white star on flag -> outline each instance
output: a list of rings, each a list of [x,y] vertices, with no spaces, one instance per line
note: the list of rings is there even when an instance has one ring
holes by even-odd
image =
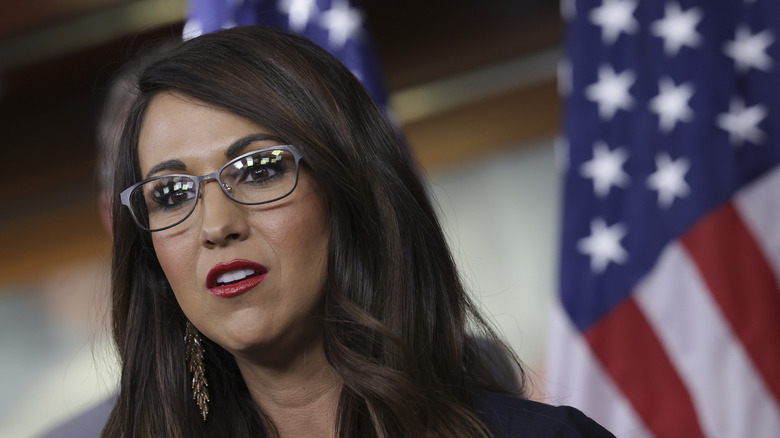
[[[694,92],[693,85],[687,83],[676,86],[670,78],[662,78],[659,82],[659,94],[650,100],[649,105],[652,112],[656,113],[659,117],[659,126],[662,131],[667,133],[673,130],[677,122],[688,122],[693,118],[694,114],[693,110],[687,105]]]
[[[184,41],[195,38],[203,34],[203,25],[201,21],[194,18],[189,18],[184,24],[182,32],[182,38]]]
[[[716,122],[719,127],[729,133],[731,144],[735,146],[741,146],[745,141],[749,141],[755,144],[759,144],[763,143],[765,136],[758,125],[769,114],[766,106],[759,104],[746,108],[744,101],[738,97],[734,97],[731,102],[728,113],[723,113],[718,115]]]
[[[591,264],[591,270],[597,273],[603,273],[609,263],[612,262],[620,264],[625,264],[628,259],[628,254],[620,244],[620,240],[626,235],[626,230],[624,225],[617,223],[611,226],[607,226],[604,220],[600,218],[592,219],[590,226],[591,235],[578,241],[577,246],[578,251],[586,255],[590,256]]]
[[[621,32],[628,34],[636,33],[639,27],[638,23],[633,16],[634,11],[637,7],[637,0],[603,0],[602,5],[592,10],[590,14],[590,21],[594,24],[602,27],[602,39],[605,44],[613,44],[617,39]]]
[[[630,181],[628,174],[621,168],[628,158],[628,152],[624,149],[620,148],[610,151],[608,146],[604,141],[599,141],[594,144],[592,159],[582,164],[580,168],[580,172],[582,176],[592,179],[594,184],[594,191],[598,197],[603,198],[607,196],[612,186],[626,187]]]
[[[698,8],[691,8],[684,12],[681,9],[678,3],[668,3],[665,8],[665,14],[664,18],[652,23],[651,30],[653,34],[663,39],[665,53],[669,56],[675,56],[683,46],[695,47],[701,44],[702,37],[697,33],[695,28],[702,18],[702,11]]]
[[[567,21],[572,21],[576,18],[576,14],[577,10],[575,0],[560,0],[560,9],[562,18]]]
[[[658,204],[663,208],[669,208],[675,199],[685,197],[690,193],[690,188],[684,178],[690,167],[689,161],[682,157],[673,161],[667,153],[661,152],[656,157],[656,171],[648,177],[647,182],[648,187],[658,192]]]
[[[740,26],[736,30],[734,40],[726,42],[724,46],[724,51],[726,55],[734,59],[737,71],[741,72],[745,72],[751,68],[767,71],[771,69],[772,65],[772,60],[766,53],[767,48],[773,43],[775,38],[771,31],[765,30],[757,34],[751,34],[750,30],[745,26]]]
[[[633,107],[634,100],[630,94],[629,89],[634,83],[636,79],[634,74],[629,69],[617,74],[611,66],[607,65],[602,65],[599,69],[597,82],[588,86],[585,91],[585,95],[589,100],[594,101],[598,104],[599,116],[603,119],[612,119],[618,109],[628,110]]]
[[[281,0],[278,5],[278,8],[280,12],[288,15],[288,23],[291,30],[300,33],[304,31],[313,15],[317,13],[316,4],[316,0]]]
[[[333,47],[340,48],[351,38],[355,36],[359,31],[363,23],[363,16],[359,10],[351,7],[347,1],[343,0],[334,0],[331,9],[322,13],[320,20],[324,28],[328,30],[329,34],[329,42]]]

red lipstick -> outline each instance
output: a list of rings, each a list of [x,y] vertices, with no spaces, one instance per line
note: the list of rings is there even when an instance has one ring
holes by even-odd
[[[248,291],[258,285],[265,277],[268,269],[261,264],[239,258],[232,261],[216,264],[209,272],[206,278],[206,285],[209,291],[216,296],[225,297],[232,297]]]

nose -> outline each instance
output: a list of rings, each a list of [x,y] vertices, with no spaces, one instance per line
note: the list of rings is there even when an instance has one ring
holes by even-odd
[[[231,200],[221,190],[217,181],[204,181],[200,191],[201,226],[200,231],[200,240],[202,245],[208,248],[218,247],[227,245],[232,241],[240,241],[247,238],[249,231],[248,223],[246,219],[246,213],[241,205]]]

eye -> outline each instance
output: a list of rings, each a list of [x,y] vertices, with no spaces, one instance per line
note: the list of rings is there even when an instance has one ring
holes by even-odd
[[[193,181],[184,180],[180,177],[174,178],[165,178],[149,182],[152,186],[150,190],[151,198],[155,205],[163,209],[170,209],[180,207],[195,198],[195,186]]]
[[[286,157],[289,153],[282,150],[273,150],[260,153],[242,158],[231,165],[223,174],[223,178],[236,184],[240,184],[258,186],[265,186],[273,184],[284,176],[289,170],[290,163],[288,163]]]
[[[257,165],[245,169],[239,182],[242,183],[265,183],[272,179],[283,171],[280,166],[268,165]]]

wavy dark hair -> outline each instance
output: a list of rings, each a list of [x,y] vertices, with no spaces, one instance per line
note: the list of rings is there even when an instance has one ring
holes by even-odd
[[[309,172],[321,187],[330,229],[324,297],[323,343],[325,356],[342,381],[336,434],[351,437],[474,437],[491,435],[471,405],[473,391],[480,389],[522,395],[526,379],[519,361],[483,319],[465,292],[421,177],[403,142],[352,73],[330,54],[302,37],[267,27],[249,26],[204,35],[179,45],[145,70],[139,80],[140,94],[129,113],[115,167],[114,196],[141,178],[137,153],[138,135],[150,100],[160,92],[177,92],[248,119],[267,128],[300,150]],[[183,342],[186,319],[158,262],[148,233],[140,230],[120,202],[113,203],[113,335],[122,362],[120,394],[102,436],[107,437],[249,437],[277,435],[272,422],[253,401],[231,354],[204,338],[211,401],[208,421],[203,421],[192,398]]]

